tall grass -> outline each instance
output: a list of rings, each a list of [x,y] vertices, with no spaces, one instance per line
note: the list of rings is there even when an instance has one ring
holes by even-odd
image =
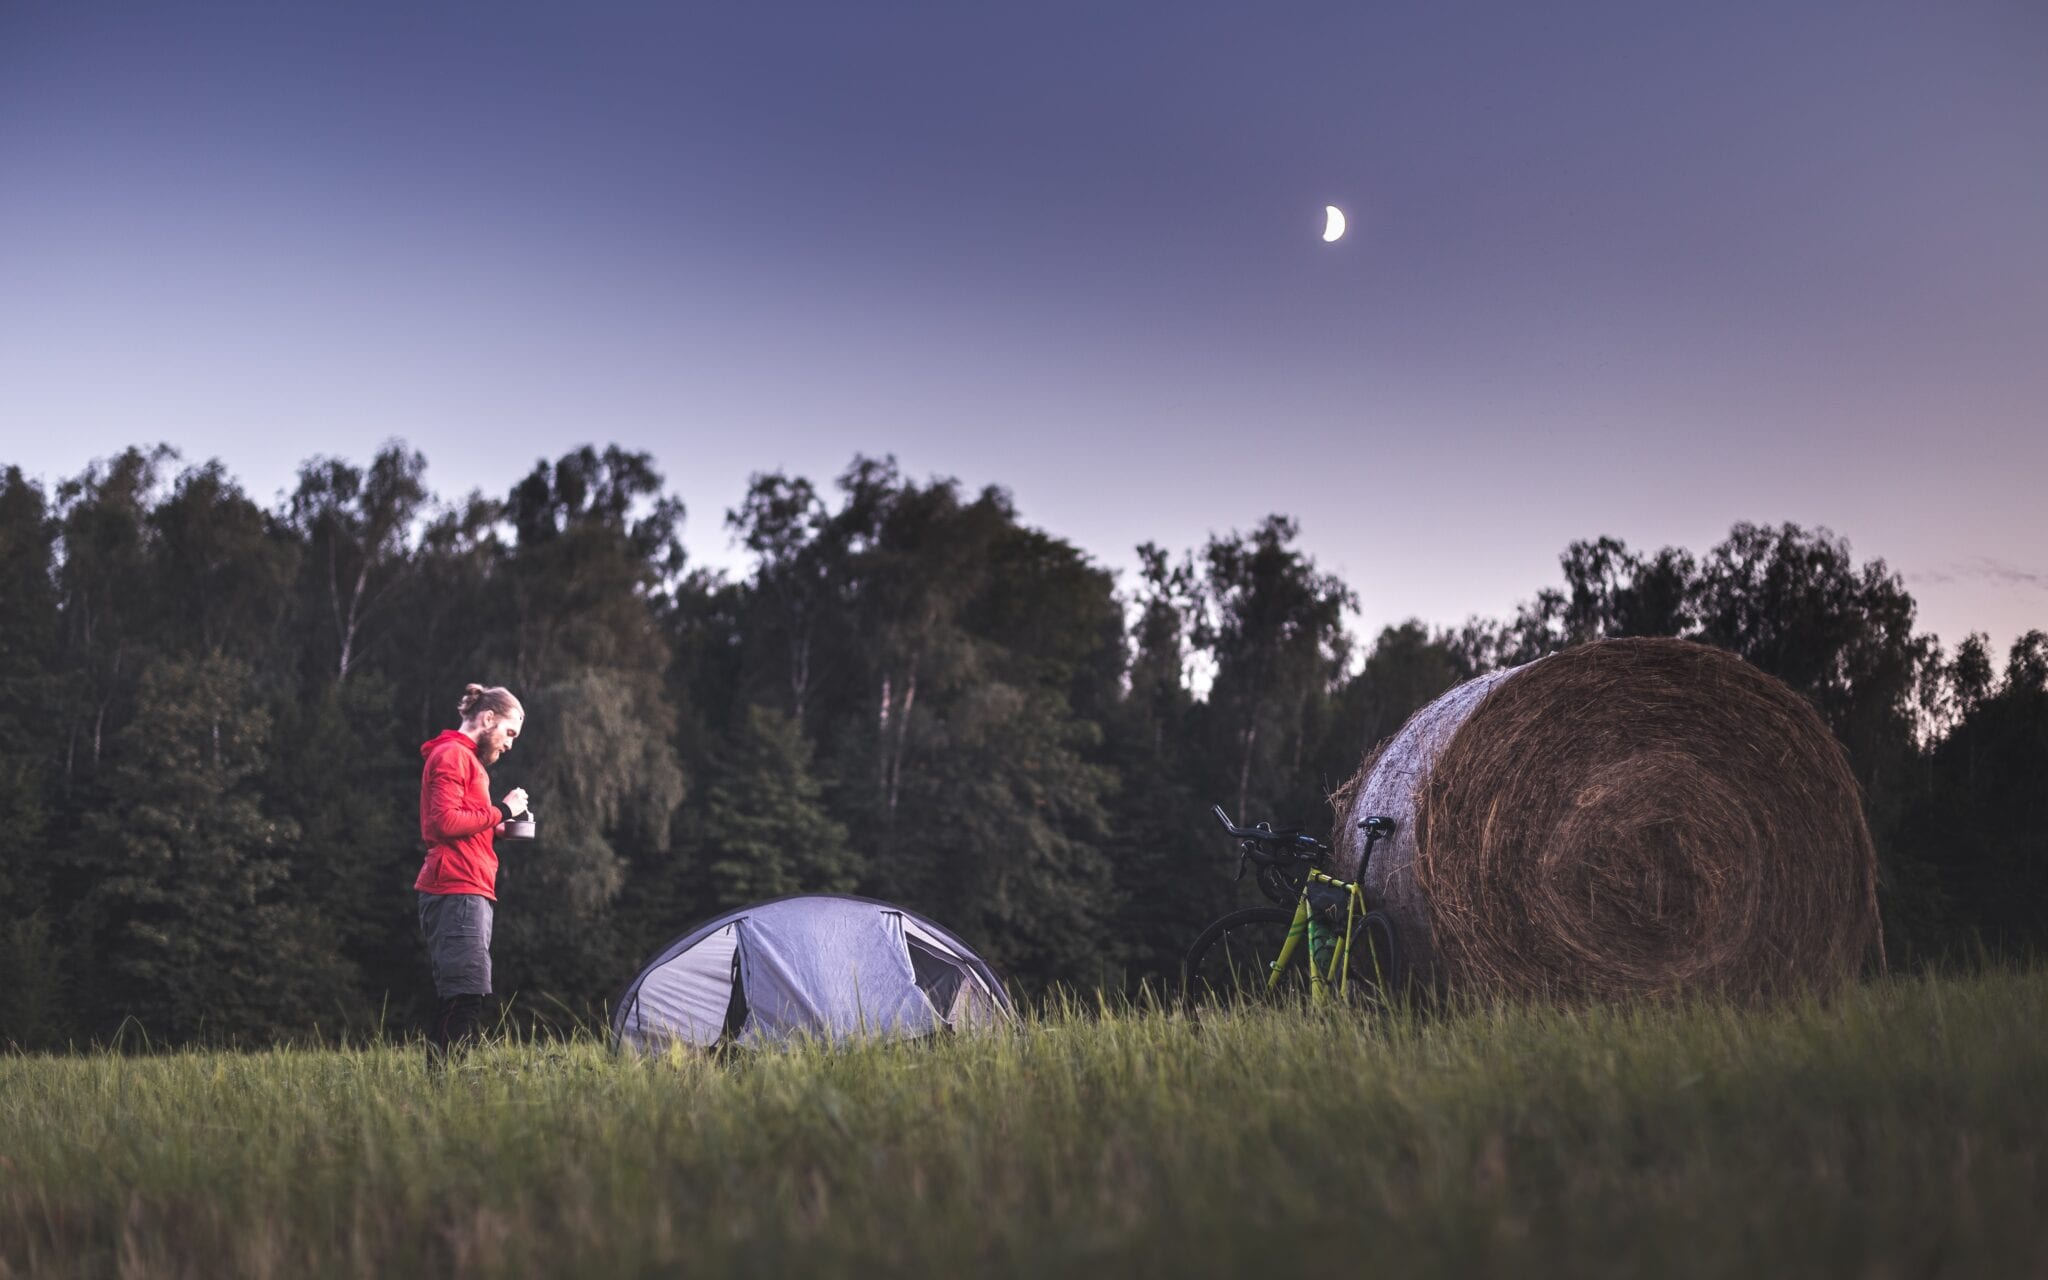
[[[1053,1007],[1005,1033],[935,1042],[644,1061],[613,1056],[591,1039],[500,1045],[433,1076],[415,1046],[0,1060],[0,1275],[258,1275],[1055,1274],[1106,1267],[1148,1275],[1249,1274],[1304,1267],[1362,1275],[2037,1275],[2048,1273],[2048,973],[1876,983],[1833,1003],[1754,1012],[1732,1008],[1480,1009],[1431,1018],[1282,1011],[1202,1022],[1127,1007]]]

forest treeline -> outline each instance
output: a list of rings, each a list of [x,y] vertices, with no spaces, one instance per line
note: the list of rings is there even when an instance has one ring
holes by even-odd
[[[1065,540],[1021,522],[1006,492],[905,476],[892,460],[859,457],[825,490],[800,475],[760,474],[724,523],[753,559],[742,581],[691,568],[678,541],[683,512],[646,454],[584,447],[537,466],[506,494],[443,502],[428,491],[421,454],[393,444],[365,464],[317,457],[274,509],[253,501],[218,462],[184,467],[170,449],[130,450],[48,490],[9,467],[0,477],[0,1042],[40,1048],[144,1032],[156,1042],[410,1028],[429,992],[413,907],[420,743],[449,726],[467,681],[508,684],[528,707],[527,731],[492,781],[532,793],[542,839],[503,847],[495,984],[532,1018],[587,1017],[659,943],[714,909],[794,891],[858,891],[920,908],[959,931],[1027,991],[1054,982],[1132,986],[1167,973],[1201,922],[1247,894],[1206,810],[1328,831],[1327,794],[1412,711],[1462,678],[1602,636],[1682,635],[1733,650],[1806,694],[1849,749],[1880,851],[1888,950],[1894,966],[2043,949],[2048,929],[2048,636],[2032,631],[2001,655],[1973,634],[1948,653],[1914,630],[1914,604],[1899,577],[1824,530],[1739,524],[1711,550],[1639,552],[1604,537],[1565,548],[1562,580],[1510,617],[1436,631],[1411,621],[1362,642],[1344,629],[1354,593],[1304,553],[1286,516],[1179,551],[1143,546],[1137,578],[1123,583]]]

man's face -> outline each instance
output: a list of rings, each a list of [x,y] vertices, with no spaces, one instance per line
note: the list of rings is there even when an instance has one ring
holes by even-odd
[[[484,731],[478,742],[478,753],[484,764],[489,765],[494,763],[511,749],[513,742],[519,737],[523,724],[523,713],[516,712],[505,717],[486,711],[484,715]]]

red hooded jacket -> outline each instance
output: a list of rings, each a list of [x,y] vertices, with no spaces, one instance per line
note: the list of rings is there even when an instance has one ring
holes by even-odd
[[[458,730],[448,730],[421,746],[424,765],[421,795],[421,835],[428,848],[425,864],[415,882],[415,890],[436,894],[478,894],[495,901],[495,877],[499,862],[493,846],[494,829],[507,815],[488,800],[488,776],[478,756],[476,743]]]

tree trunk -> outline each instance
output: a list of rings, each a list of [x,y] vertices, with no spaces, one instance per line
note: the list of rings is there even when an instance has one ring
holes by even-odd
[[[353,588],[344,620],[340,619],[340,650],[337,677],[337,684],[345,681],[351,667],[354,637],[359,629],[362,599],[366,588],[369,563],[366,558],[358,574]]]
[[[801,632],[793,635],[791,642],[791,654],[790,681],[794,719],[801,725],[804,719],[809,680],[810,635],[806,626]]]
[[[1255,720],[1247,724],[1243,737],[1244,747],[1241,765],[1236,820],[1241,823],[1249,821],[1249,816],[1246,811],[1248,804],[1249,778],[1257,732],[1257,725]]]
[[[897,721],[894,747],[890,755],[886,807],[888,818],[893,823],[900,787],[903,759],[907,743],[907,734],[917,686],[918,654],[913,653],[906,678],[903,702]]]

